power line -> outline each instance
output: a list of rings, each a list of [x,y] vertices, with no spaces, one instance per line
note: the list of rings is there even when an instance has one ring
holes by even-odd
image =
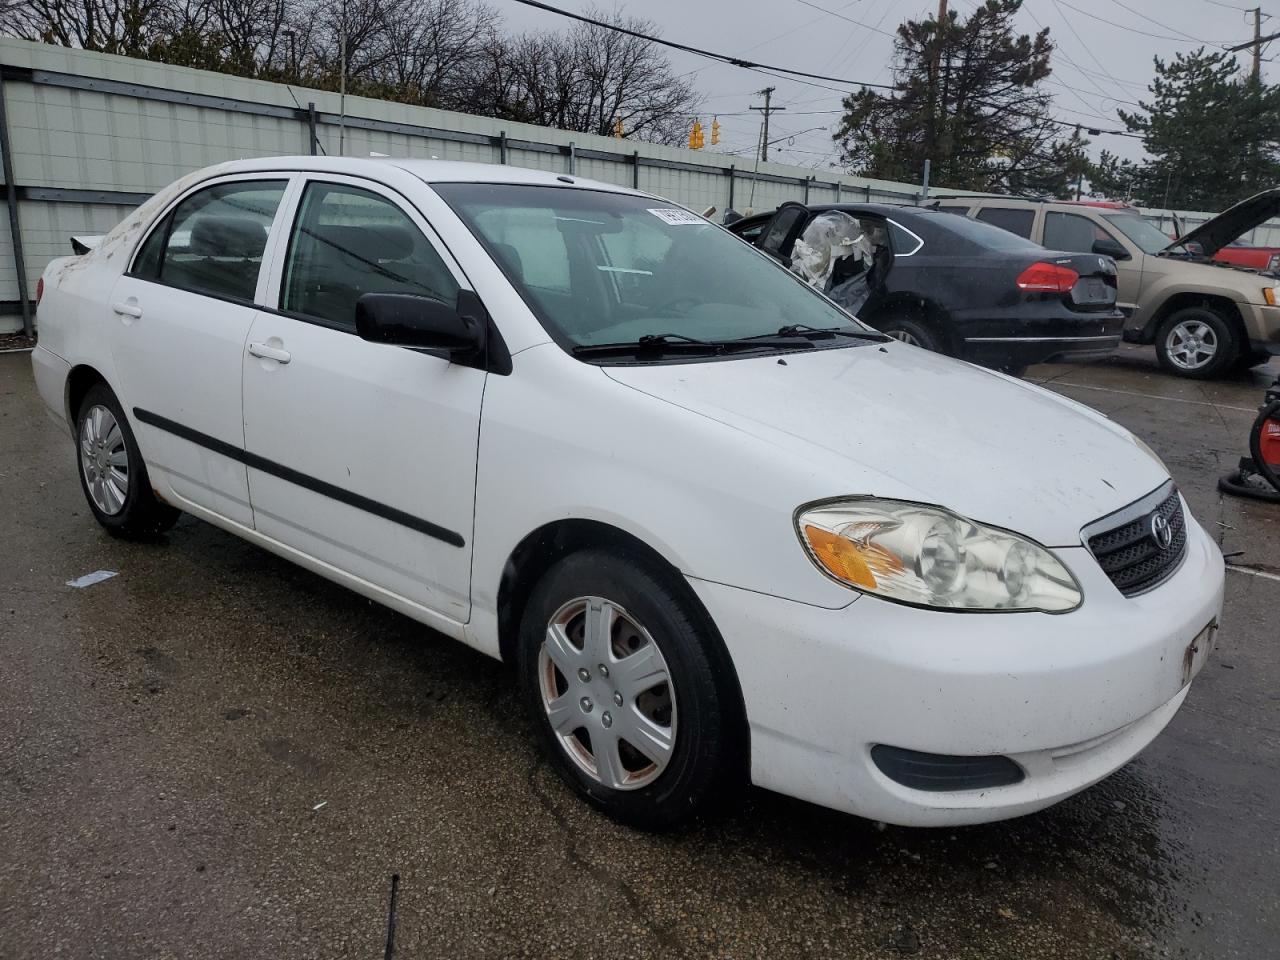
[[[514,2],[578,21],[671,48],[735,66],[763,72],[770,71],[787,76],[781,78],[804,77],[857,86],[893,90],[892,86],[817,74],[751,61],[740,57],[715,52],[665,39],[552,6],[537,0],[514,0]]]
[[[896,33],[881,29],[877,26],[873,26],[866,24],[840,13],[820,6],[807,0],[795,0],[795,2],[819,11],[830,16],[832,16],[871,31],[890,37],[895,37]]]
[[[834,77],[749,61],[742,58],[715,52],[654,36],[552,6],[537,0],[513,0],[518,3],[581,22],[664,46],[782,79],[844,94],[853,92],[815,82],[821,80],[853,86],[886,90],[896,92],[897,86]],[[1025,118],[1066,127],[1074,127],[1079,124],[1013,110],[1009,105],[974,99],[973,103]],[[1142,139],[1139,135],[1124,131],[1090,128],[1090,135],[1106,134]]]
[[[1199,44],[1205,42],[1167,23],[1161,23],[1133,8],[1128,6],[1120,0],[1111,0],[1115,5],[1146,21],[1158,26],[1166,27],[1183,37]]]
[[[1082,15],[1111,26],[1145,36],[1174,42],[1202,44],[1209,43],[1220,44],[1220,41],[1210,41],[1194,39],[1190,40],[1164,34],[1156,34],[1133,27],[1115,22],[1076,7],[1065,0],[1059,0],[1063,5]]]

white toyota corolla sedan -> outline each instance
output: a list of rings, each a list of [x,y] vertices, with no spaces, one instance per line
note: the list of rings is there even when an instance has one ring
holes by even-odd
[[[850,813],[908,826],[989,821],[1035,811],[1091,785],[1131,759],[1171,721],[1213,644],[1223,597],[1223,560],[1155,455],[1136,437],[1092,410],[1027,384],[882,337],[738,238],[686,210],[639,191],[544,172],[480,164],[302,157],[239,161],[199,171],[164,189],[83,255],[53,261],[42,276],[35,372],[43,401],[69,429],[88,506],[109,532],[151,538],[188,512],[513,665],[545,750],[571,787],[621,821],[654,828],[684,819],[747,781]]]

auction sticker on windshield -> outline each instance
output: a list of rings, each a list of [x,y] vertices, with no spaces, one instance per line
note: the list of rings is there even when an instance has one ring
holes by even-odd
[[[700,217],[688,211],[672,208],[649,208],[647,211],[670,225],[686,225],[701,224],[706,222]]]

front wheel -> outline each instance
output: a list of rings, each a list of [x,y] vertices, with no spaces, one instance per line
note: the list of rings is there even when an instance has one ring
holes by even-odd
[[[1156,338],[1156,349],[1159,362],[1167,370],[1180,376],[1196,379],[1211,379],[1224,373],[1236,363],[1240,350],[1232,325],[1217,311],[1207,306],[1195,306],[1175,311],[1159,327]]]
[[[910,315],[890,317],[876,324],[880,331],[897,340],[934,352],[945,352],[941,338],[929,325],[917,317]]]
[[[602,550],[586,550],[559,561],[534,588],[521,623],[518,665],[523,695],[540,738],[554,768],[580,795],[619,821],[646,829],[661,829],[691,818],[711,801],[730,792],[720,788],[734,781],[741,764],[741,721],[726,655],[704,616],[662,570],[635,557]]]
[[[77,448],[80,482],[88,504],[97,521],[112,534],[140,538],[152,537],[172,527],[180,515],[178,510],[158,500],[153,492],[135,437],[115,395],[105,384],[99,383],[88,390],[79,407],[76,422]]]

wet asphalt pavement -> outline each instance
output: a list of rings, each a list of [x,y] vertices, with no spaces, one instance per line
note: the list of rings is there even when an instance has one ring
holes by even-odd
[[[1149,349],[1128,348],[1099,365],[1035,367],[1028,375],[1136,430],[1163,456],[1197,515],[1232,559],[1270,577],[1229,571],[1221,644],[1168,730],[1140,757],[1100,785],[1042,814],[982,827],[934,831],[889,828],[753,789],[733,811],[675,834],[651,836],[619,827],[574,800],[541,760],[503,667],[212,527],[185,517],[160,545],[112,540],[93,523],[76,481],[72,442],[41,412],[25,353],[0,358],[0,957],[385,957],[391,874],[399,874],[395,957],[842,957],[1015,958],[1280,957],[1280,578],[1280,507],[1220,498],[1215,480],[1237,462],[1263,389],[1280,363],[1222,383],[1196,384],[1161,375]],[[65,581],[102,568],[120,575],[83,590]]]

